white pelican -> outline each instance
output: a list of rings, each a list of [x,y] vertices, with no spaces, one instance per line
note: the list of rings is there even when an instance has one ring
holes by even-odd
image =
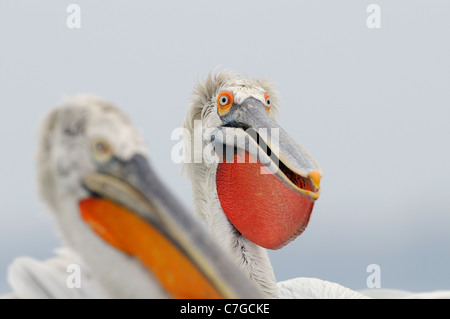
[[[192,183],[196,214],[205,222],[220,245],[225,248],[240,267],[257,285],[261,293],[268,297],[285,297],[360,298],[364,296],[337,284],[310,278],[298,278],[277,284],[271,263],[265,248],[278,249],[303,232],[307,225],[315,201],[319,196],[322,171],[314,158],[276,123],[278,96],[271,82],[266,79],[253,79],[242,77],[225,70],[214,75],[210,73],[206,80],[195,87],[190,105],[183,125],[185,129],[184,142],[186,158],[184,166]],[[202,139],[202,144],[195,141],[199,135]],[[273,174],[263,170],[269,166]],[[200,144],[202,149],[194,148]]]
[[[322,170],[312,156],[276,123],[278,96],[270,80],[245,78],[231,72],[223,71],[214,75],[210,73],[206,80],[195,87],[184,123],[185,133],[183,137],[186,157],[184,168],[192,182],[196,214],[204,221],[219,244],[229,252],[232,258],[255,284],[265,297],[298,298],[450,298],[450,290],[419,293],[389,289],[372,289],[356,292],[338,284],[315,278],[297,278],[276,283],[275,276],[265,248],[278,249],[299,235],[306,227],[315,201],[319,196]],[[274,174],[263,174],[262,167],[269,167]],[[278,132],[278,144],[271,138]],[[201,143],[195,140],[200,136]]]
[[[37,157],[38,180],[41,197],[51,209],[57,227],[68,249],[58,251],[59,256],[44,262],[23,258],[16,261],[10,268],[9,281],[14,291],[13,296],[29,298],[48,297],[63,297],[163,298],[167,297],[186,298],[256,298],[260,296],[234,263],[225,256],[208,234],[165,187],[151,168],[147,160],[148,156],[143,137],[124,114],[111,104],[95,96],[81,95],[67,100],[59,107],[50,112],[43,123]],[[67,288],[66,281],[68,274],[64,268],[69,263],[77,264],[81,269],[83,279],[80,290]]]

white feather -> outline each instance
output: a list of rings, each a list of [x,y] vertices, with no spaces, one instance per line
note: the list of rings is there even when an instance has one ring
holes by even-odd
[[[294,279],[283,281],[277,283],[280,298],[287,299],[370,299],[369,297],[333,282],[312,278],[299,277]]]
[[[92,298],[109,298],[111,297],[85,263],[73,252],[67,248],[63,248],[55,251],[55,256],[45,261],[40,261],[27,257],[20,257],[14,260],[8,270],[8,282],[14,292],[9,297],[25,299],[69,299]],[[80,273],[80,287],[72,287],[66,283],[71,275],[69,266],[74,264],[78,265],[82,271]]]
[[[428,292],[413,292],[404,290],[375,288],[373,289],[367,289],[359,291],[363,295],[376,299],[450,299],[450,290],[440,290]]]

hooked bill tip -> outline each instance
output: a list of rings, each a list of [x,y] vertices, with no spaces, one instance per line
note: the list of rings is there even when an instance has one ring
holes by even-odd
[[[308,176],[313,182],[315,187],[317,188],[321,187],[320,186],[321,175],[320,172],[316,171],[311,171]]]

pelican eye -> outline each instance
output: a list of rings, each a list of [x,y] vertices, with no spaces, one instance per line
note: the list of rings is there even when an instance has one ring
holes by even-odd
[[[265,101],[265,105],[268,112],[270,112],[271,105],[271,101],[269,96],[266,92],[264,96]]]
[[[91,152],[93,156],[96,161],[102,163],[106,162],[110,160],[113,154],[112,148],[110,144],[104,139],[100,138],[95,138],[91,140]]]
[[[222,106],[226,106],[229,102],[229,97],[227,95],[223,95],[220,97],[219,104]]]
[[[223,91],[218,95],[217,100],[218,112],[220,116],[227,114],[231,107],[233,103],[234,99],[234,97],[232,93],[228,91]]]

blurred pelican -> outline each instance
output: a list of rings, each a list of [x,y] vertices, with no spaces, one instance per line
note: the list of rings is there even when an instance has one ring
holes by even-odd
[[[60,255],[42,263],[28,258],[19,258],[10,267],[8,280],[13,289],[12,297],[27,298],[109,297],[114,298],[256,298],[260,296],[244,276],[170,192],[159,179],[148,163],[148,154],[143,137],[124,114],[112,104],[94,96],[81,95],[67,100],[59,107],[50,112],[43,122],[37,158],[38,182],[41,196],[52,212],[58,230],[68,248],[58,251]],[[66,284],[69,274],[66,268],[71,263],[80,267],[82,277],[80,289],[72,288]]]

